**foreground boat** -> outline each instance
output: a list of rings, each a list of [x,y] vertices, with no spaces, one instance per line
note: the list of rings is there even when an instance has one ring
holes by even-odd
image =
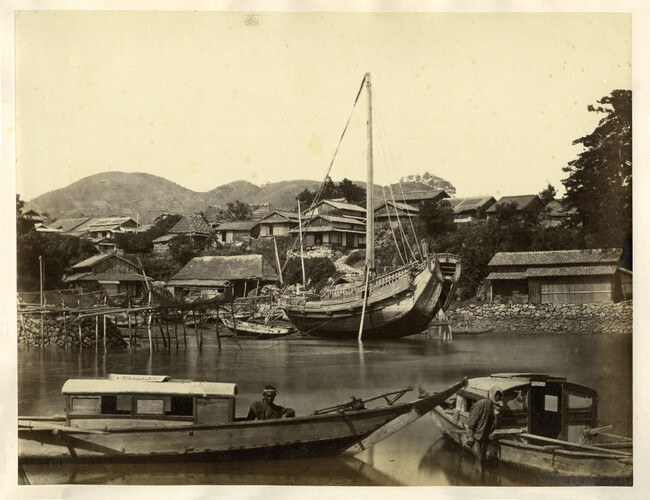
[[[221,317],[220,319],[226,327],[239,336],[251,336],[260,339],[266,339],[282,337],[291,334],[291,327],[275,326],[271,324],[267,325],[248,321],[233,320],[227,317]]]
[[[631,483],[633,466],[631,439],[607,433],[611,426],[599,428],[597,410],[598,397],[596,391],[584,386],[568,382],[563,378],[539,374],[520,373],[516,374],[497,374],[486,377],[470,379],[467,386],[432,412],[433,419],[444,434],[459,445],[464,446],[466,424],[472,404],[487,396],[490,387],[497,386],[503,391],[503,406],[497,410],[497,428],[492,435],[488,450],[488,460],[518,468],[559,477],[620,480]]]
[[[441,309],[445,311],[451,303],[461,271],[460,258],[451,254],[427,255],[426,249],[415,245],[418,255],[412,251],[415,260],[381,276],[375,272],[374,246],[374,212],[373,189],[367,189],[366,210],[366,257],[363,282],[331,286],[319,294],[298,292],[286,293],[281,297],[279,305],[297,329],[312,336],[367,339],[372,338],[398,338],[422,332]],[[372,117],[372,102],[370,74],[366,74],[362,83],[362,89],[365,85],[368,101],[368,114],[367,125],[368,149],[367,186],[373,186]],[[303,231],[301,226],[300,239]]]
[[[106,378],[68,379],[62,389],[66,402],[66,415],[58,417],[18,417],[18,444],[19,460],[23,463],[46,461],[126,461],[130,460],[143,461],[196,459],[207,460],[250,460],[334,456],[353,446],[363,450],[428,412],[465,385],[464,381],[435,394],[407,403],[396,403],[396,399],[408,390],[404,390],[363,401],[357,400],[316,412],[312,415],[289,418],[253,421],[235,417],[237,386],[233,384],[170,379],[166,376],[110,375]],[[365,402],[385,398],[386,406],[365,409]],[[391,426],[390,431],[375,437],[375,433],[397,419],[398,426]]]

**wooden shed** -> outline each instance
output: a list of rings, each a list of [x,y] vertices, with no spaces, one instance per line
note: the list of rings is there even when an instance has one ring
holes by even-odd
[[[224,244],[235,244],[239,243],[244,244],[249,244],[252,238],[256,238],[259,230],[259,221],[234,221],[230,222],[225,222],[220,224],[215,231],[218,241]]]
[[[289,231],[299,225],[299,217],[297,212],[279,211],[276,210],[270,213],[259,221],[259,237],[276,236],[285,236],[289,234]]]
[[[488,265],[491,272],[487,277],[491,284],[492,295],[516,302],[541,303],[591,303],[616,302],[631,299],[631,272],[621,268],[619,262],[621,249],[589,249],[583,250],[543,251],[531,252],[501,252],[496,254]]]

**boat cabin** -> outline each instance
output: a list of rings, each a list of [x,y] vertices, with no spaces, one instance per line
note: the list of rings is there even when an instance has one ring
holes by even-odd
[[[86,429],[154,427],[169,427],[187,425],[212,425],[235,420],[235,399],[237,392],[237,384],[172,379],[168,376],[148,375],[129,375],[111,374],[105,378],[80,378],[67,380],[61,389],[65,399],[66,422],[68,426]]]
[[[567,382],[565,378],[548,376],[541,374],[514,374],[504,373],[469,380],[467,387],[457,393],[455,401],[454,420],[467,420],[472,405],[481,399],[488,397],[489,389],[497,385],[503,392],[503,405],[497,409],[497,429],[523,429],[528,433],[550,438],[578,442],[583,435],[583,430],[597,427],[597,392],[585,386]]]

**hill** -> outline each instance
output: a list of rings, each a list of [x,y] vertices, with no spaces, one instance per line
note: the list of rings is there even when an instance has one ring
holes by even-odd
[[[204,192],[195,192],[161,177],[149,174],[117,172],[112,171],[86,177],[66,187],[49,192],[28,201],[25,205],[25,210],[33,209],[41,213],[45,212],[52,218],[68,218],[84,216],[129,216],[143,223],[150,222],[162,213],[184,213],[204,211],[210,204],[225,207],[227,203],[238,199],[251,204],[268,202],[277,209],[295,209],[297,194],[306,188],[314,192],[321,182],[312,180],[292,180],[266,184],[260,187],[246,181],[235,181]],[[411,191],[431,188],[423,184],[409,182],[405,190]],[[376,198],[382,201],[383,195],[380,186],[375,185],[374,190]],[[395,197],[399,197],[399,185],[395,189]],[[355,182],[364,188],[365,182]]]

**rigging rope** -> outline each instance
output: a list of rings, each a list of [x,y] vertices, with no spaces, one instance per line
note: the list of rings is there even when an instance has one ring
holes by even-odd
[[[305,229],[310,223],[313,217],[313,213],[322,191],[325,184],[330,175],[331,170],[340,148],[341,144],[349,125],[357,103],[366,81],[366,77],[365,74],[354,101],[353,106],[339,140],[333,156],[324,179],[319,188],[308,210],[310,212],[308,220],[305,223]],[[288,258],[281,270],[281,274],[290,260]],[[299,235],[298,241],[302,239],[302,233],[305,231],[301,231]],[[294,250],[296,245],[295,241],[292,246],[292,250]]]
[[[405,255],[409,254],[406,250],[407,247],[414,260],[418,260],[411,246],[405,233],[397,210],[395,198],[390,180],[388,186],[393,203],[393,207],[395,211],[395,214],[402,239],[405,247],[404,250]],[[387,158],[386,165],[387,170],[389,170],[388,163],[388,157],[385,152],[384,147],[384,142],[388,143],[383,138],[384,130],[382,117],[379,112],[373,96],[374,109],[377,109],[376,115],[379,123],[380,136],[379,137],[383,154]],[[419,250],[419,246],[417,246],[417,236],[413,228],[416,245]],[[391,161],[395,161],[392,158],[392,152],[389,145],[389,150]],[[407,209],[406,211],[410,219],[410,211]],[[422,257],[422,253],[420,250],[419,252]],[[412,222],[411,225],[413,227]]]
[[[382,191],[384,199],[384,207],[385,207],[392,236],[401,261],[404,266],[406,263],[403,257],[399,247],[390,216],[390,211],[388,207],[388,200],[387,202],[384,186],[382,186]],[[399,220],[398,223],[399,225]]]

